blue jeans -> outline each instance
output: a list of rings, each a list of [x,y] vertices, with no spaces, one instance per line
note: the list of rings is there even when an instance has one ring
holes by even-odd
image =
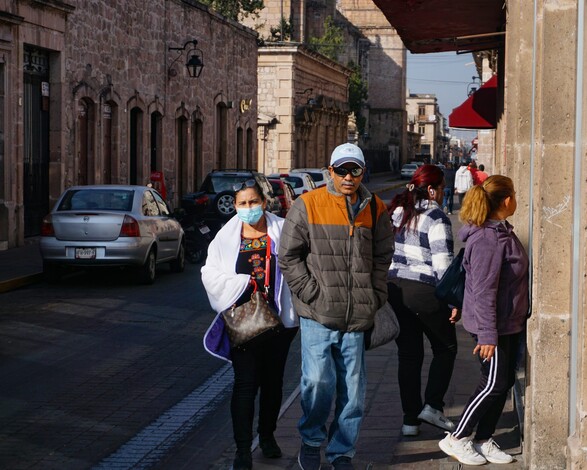
[[[300,318],[302,366],[301,391],[301,403],[303,415],[297,426],[304,444],[318,448],[328,435],[325,455],[330,462],[341,456],[353,457],[355,453],[355,446],[363,416],[366,387],[366,376],[364,358],[364,332],[342,332],[329,329],[310,319]],[[334,417],[327,434],[326,424],[335,395],[336,401]]]
[[[447,206],[448,212],[453,212],[453,210],[454,188],[450,187],[452,188],[445,187],[444,189],[443,208]]]

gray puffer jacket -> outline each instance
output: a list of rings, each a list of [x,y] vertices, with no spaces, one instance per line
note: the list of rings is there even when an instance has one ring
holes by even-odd
[[[340,331],[365,331],[372,326],[375,312],[383,305],[387,298],[386,277],[393,253],[394,244],[390,220],[384,203],[361,185],[358,190],[361,201],[358,212],[354,218],[346,196],[336,192],[330,180],[328,185],[300,196],[288,213],[282,232],[278,258],[281,271],[291,290],[295,309],[299,316],[312,319],[329,328]],[[376,198],[376,223],[373,242],[372,217],[370,202],[372,197]]]

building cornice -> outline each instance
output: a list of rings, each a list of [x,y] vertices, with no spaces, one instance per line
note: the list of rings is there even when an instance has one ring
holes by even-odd
[[[208,14],[218,22],[230,25],[237,30],[242,33],[258,38],[259,36],[258,32],[236,21],[226,17],[216,11],[208,6],[196,0],[181,0],[181,3],[185,5],[202,11]]]
[[[302,43],[296,42],[265,42],[263,46],[259,47],[259,53],[276,54],[299,54],[309,58],[327,67],[342,73],[348,77],[352,74],[352,70],[333,60],[315,51]]]
[[[75,11],[76,7],[67,3],[63,2],[59,0],[34,0],[31,2],[35,5],[47,7],[55,9],[67,14],[73,13]]]
[[[3,11],[0,11],[0,21],[11,24],[18,25],[22,24],[24,22],[25,18],[21,16],[15,15],[11,13]]]

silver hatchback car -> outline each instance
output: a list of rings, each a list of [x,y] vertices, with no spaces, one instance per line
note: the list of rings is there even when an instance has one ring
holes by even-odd
[[[185,262],[184,233],[178,221],[173,218],[166,203],[157,191],[146,186],[122,185],[92,185],[69,187],[60,197],[51,212],[43,219],[40,246],[45,277],[49,282],[60,278],[64,267],[128,266],[135,267],[140,283],[153,284],[155,277],[157,264],[169,262],[173,271],[180,272],[184,270]]]

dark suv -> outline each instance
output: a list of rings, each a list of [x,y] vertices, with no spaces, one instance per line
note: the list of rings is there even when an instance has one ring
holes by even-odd
[[[263,191],[267,200],[267,211],[280,215],[281,209],[281,204],[278,198],[274,194],[271,185],[264,174],[258,172],[253,170],[235,169],[228,170],[214,170],[207,175],[200,188],[200,192],[204,192],[209,198],[208,212],[226,219],[230,218],[235,214],[234,201],[234,185],[250,179],[255,179]]]

